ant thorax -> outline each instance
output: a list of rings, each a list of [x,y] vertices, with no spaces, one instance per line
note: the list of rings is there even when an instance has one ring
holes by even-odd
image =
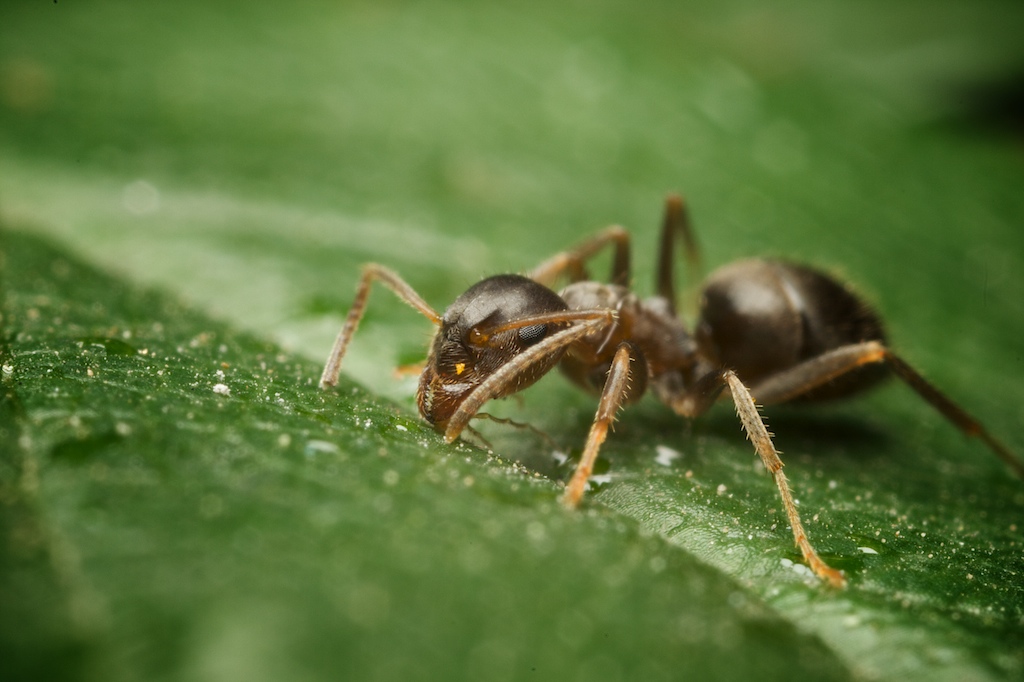
[[[656,296],[643,300],[624,286],[584,281],[568,285],[559,294],[571,310],[606,309],[616,310],[616,323],[612,328],[593,333],[572,346],[562,364],[562,369],[572,380],[590,390],[599,390],[604,385],[601,371],[611,360],[619,344],[625,342],[633,344],[646,363],[648,378],[655,378],[665,374],[678,372],[689,375],[695,363],[696,345],[692,337],[672,310],[669,302],[662,297]],[[581,374],[573,370],[576,362],[600,369]]]

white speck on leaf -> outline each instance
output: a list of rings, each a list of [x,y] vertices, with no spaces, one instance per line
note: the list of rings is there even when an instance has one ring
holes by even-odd
[[[671,466],[673,461],[682,457],[681,453],[665,445],[657,445],[656,450],[657,454],[655,460],[656,463],[663,466]]]
[[[321,440],[308,440],[305,445],[304,452],[307,457],[312,457],[319,453],[335,453],[339,452],[338,446],[333,443]]]

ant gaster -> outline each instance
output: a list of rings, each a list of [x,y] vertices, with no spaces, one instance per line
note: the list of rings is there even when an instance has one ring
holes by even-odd
[[[822,561],[807,538],[776,448],[756,405],[845,398],[871,387],[893,373],[966,434],[978,437],[1023,478],[1024,466],[1003,444],[887,347],[881,321],[867,304],[830,276],[804,266],[778,260],[752,259],[728,264],[712,274],[703,285],[697,329],[691,334],[676,314],[674,267],[674,240],[681,238],[693,274],[699,270],[698,253],[682,199],[674,194],[667,199],[661,236],[655,296],[644,301],[630,290],[629,235],[622,227],[611,226],[573,248],[542,263],[526,276],[508,274],[489,277],[470,287],[440,315],[392,270],[376,264],[365,265],[354,302],[322,373],[321,389],[336,385],[345,350],[364,312],[371,284],[378,280],[439,327],[418,384],[417,401],[422,417],[452,443],[487,401],[511,395],[529,386],[557,365],[574,382],[601,397],[580,461],[561,498],[567,507],[579,505],[599,451],[619,408],[638,399],[648,389],[680,416],[694,419],[708,410],[726,387],[747,435],[776,484],[797,545],[813,573],[834,586],[845,586],[845,576]],[[608,244],[614,249],[610,284],[589,281],[584,265]],[[565,275],[571,282],[557,294],[550,287]]]

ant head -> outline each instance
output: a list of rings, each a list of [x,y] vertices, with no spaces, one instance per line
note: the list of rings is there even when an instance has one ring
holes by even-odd
[[[422,416],[438,430],[443,430],[453,413],[472,390],[527,348],[568,325],[558,322],[530,321],[538,316],[567,310],[566,304],[557,294],[531,279],[517,275],[499,275],[482,280],[457,298],[444,313],[419,384],[417,400]],[[496,397],[502,397],[528,387],[558,363],[564,348],[525,368],[500,389]]]

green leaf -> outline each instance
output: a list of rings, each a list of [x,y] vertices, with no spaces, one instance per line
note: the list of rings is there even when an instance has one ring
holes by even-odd
[[[335,395],[317,389],[318,367],[191,312],[179,304],[106,277],[36,239],[12,232],[4,234],[4,445],[0,483],[4,502],[0,645],[4,650],[4,679],[232,679],[333,678],[339,670],[352,679],[507,679],[611,671],[647,679],[672,679],[681,669],[712,680],[739,670],[781,679],[795,671],[815,677],[846,678],[833,653],[751,598],[731,580],[610,512],[570,513],[555,503],[555,486],[508,461],[463,444],[447,446],[415,419],[347,384]],[[745,652],[738,666],[731,653]]]
[[[805,578],[774,491],[726,406],[689,426],[650,399],[624,412],[599,461],[603,478],[578,515],[557,508],[557,479],[566,476],[545,442],[527,432],[483,424],[495,453],[444,444],[415,417],[411,380],[392,381],[392,368],[423,356],[430,325],[383,292],[375,292],[336,393],[322,394],[313,386],[363,261],[387,262],[439,309],[484,274],[525,269],[610,222],[633,230],[637,290],[650,293],[660,201],[668,189],[687,194],[707,266],[764,253],[812,262],[848,278],[885,315],[894,347],[1020,454],[1024,375],[1024,197],[1020,189],[1020,129],[1012,111],[1024,8],[1011,2],[723,3],[478,4],[176,3],[171,9],[111,1],[20,4],[0,20],[0,218],[3,224],[3,401],[0,418],[0,678],[347,678],[360,679],[720,678],[1019,679],[1024,672],[1024,484],[899,384],[845,405],[767,410],[813,542],[852,579],[846,592],[834,593]],[[486,408],[544,429],[565,451],[578,452],[595,406],[552,375],[517,401]]]

